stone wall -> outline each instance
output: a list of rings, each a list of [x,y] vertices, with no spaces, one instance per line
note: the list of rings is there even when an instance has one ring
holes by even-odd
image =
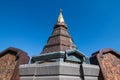
[[[112,80],[114,79],[115,80],[120,80],[120,59],[118,58],[114,55],[110,53],[106,54],[105,54],[103,59],[101,60],[101,64],[103,69],[105,73],[104,72],[105,78],[105,80],[109,80],[107,79]]]
[[[15,62],[16,57],[13,55],[9,53],[7,53],[7,54],[0,58],[0,80],[10,80],[12,77],[13,72],[14,74],[14,69],[16,64],[16,60]]]
[[[100,75],[99,80],[120,80],[120,75],[119,77],[120,73],[120,54],[115,51],[111,49],[104,49],[99,51],[98,51],[92,55],[92,57],[90,59],[92,64],[95,64],[100,66],[100,70],[101,70],[99,75],[99,77]]]
[[[98,80],[99,71],[99,67],[95,65],[85,64],[76,64],[64,62],[51,62],[51,63],[35,64],[29,64],[21,65],[20,68],[20,74],[21,80]]]

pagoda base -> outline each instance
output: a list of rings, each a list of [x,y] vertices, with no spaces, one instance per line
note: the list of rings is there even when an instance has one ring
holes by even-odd
[[[35,64],[31,64],[21,65],[20,68],[20,79],[23,80],[98,80],[99,71],[99,67],[95,65],[85,64],[76,64],[64,62],[51,62],[51,63]]]

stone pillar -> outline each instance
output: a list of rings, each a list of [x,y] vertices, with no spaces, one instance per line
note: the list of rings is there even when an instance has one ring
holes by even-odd
[[[21,65],[20,68],[20,79],[23,80],[98,80],[99,71],[99,67],[95,65],[85,64],[77,64],[62,62],[51,62],[51,63],[35,64],[29,64]]]
[[[82,69],[81,67],[82,72],[81,70],[83,76],[83,80],[98,80],[99,72],[99,67],[95,65],[87,64],[82,64]]]

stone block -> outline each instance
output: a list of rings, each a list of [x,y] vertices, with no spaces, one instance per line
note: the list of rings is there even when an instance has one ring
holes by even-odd
[[[99,66],[95,65],[87,64],[82,64],[83,74],[85,76],[97,76],[95,77],[99,76],[99,70],[100,72]]]
[[[78,64],[74,64],[63,62],[54,62],[50,63],[38,64],[31,64],[21,65],[20,68],[20,75],[62,75],[60,74],[64,75],[62,74],[67,75],[74,75],[79,76],[80,74],[80,65]]]
[[[33,77],[21,77],[20,80],[34,80]]]
[[[82,80],[81,77],[77,76],[64,76],[58,75],[56,76],[47,76],[35,77],[22,77],[21,80]]]
[[[76,76],[80,76],[80,64],[75,64],[71,63],[61,62],[59,68],[60,66],[59,71],[59,73],[65,75],[71,75],[72,77],[72,75]]]
[[[98,77],[86,76],[85,75],[84,80],[98,80]]]

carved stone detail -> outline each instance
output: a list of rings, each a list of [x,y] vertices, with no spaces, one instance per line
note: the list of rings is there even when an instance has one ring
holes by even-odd
[[[100,76],[99,79],[100,80],[120,80],[120,57],[119,53],[118,53],[111,49],[105,49],[98,51],[94,53],[90,59],[90,60],[92,64],[95,64],[100,66],[101,72],[99,76]]]

